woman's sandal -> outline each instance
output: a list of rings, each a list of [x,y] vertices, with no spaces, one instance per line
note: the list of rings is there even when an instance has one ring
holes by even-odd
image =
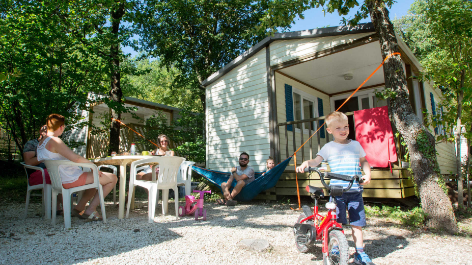
[[[102,221],[103,219],[103,218],[98,216],[97,212],[93,212],[92,214],[88,215],[85,214],[85,213],[81,215],[82,220],[83,219],[87,219],[91,221]]]
[[[219,199],[215,202],[219,205],[226,205],[226,203],[224,199]]]

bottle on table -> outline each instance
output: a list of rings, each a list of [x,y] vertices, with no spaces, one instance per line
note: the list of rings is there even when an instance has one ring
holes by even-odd
[[[134,143],[132,143],[131,146],[130,151],[130,155],[136,155],[136,147]]]

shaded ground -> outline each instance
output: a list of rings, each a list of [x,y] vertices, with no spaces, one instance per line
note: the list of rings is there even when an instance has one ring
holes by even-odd
[[[289,204],[245,204],[230,208],[209,203],[204,204],[208,212],[208,221],[196,221],[191,217],[175,219],[172,202],[169,206],[170,215],[162,217],[160,203],[156,211],[157,215],[153,224],[147,224],[147,203],[141,203],[142,207],[131,212],[130,219],[117,220],[117,207],[108,202],[107,209],[108,223],[96,222],[87,222],[76,218],[72,218],[72,228],[68,230],[64,229],[63,218],[59,217],[56,225],[52,227],[51,222],[35,215],[41,211],[40,203],[33,203],[27,219],[21,219],[25,204],[21,203],[1,202],[0,207],[0,264],[39,264],[43,263],[64,264],[203,264],[322,264],[321,247],[316,248],[315,253],[303,254],[298,253],[294,245],[292,226],[301,212],[291,210]],[[432,233],[423,229],[407,229],[394,221],[377,218],[368,218],[368,226],[365,232],[366,250],[377,264],[472,264],[470,257],[472,252],[472,218],[460,219],[460,226],[463,232],[458,236]],[[242,248],[240,240],[258,238],[267,240],[271,246],[269,250],[262,252],[255,252]],[[354,251],[350,228],[345,229],[350,246],[350,252]]]

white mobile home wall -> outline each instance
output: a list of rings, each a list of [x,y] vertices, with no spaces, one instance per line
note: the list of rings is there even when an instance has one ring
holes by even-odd
[[[269,123],[268,100],[266,68],[266,50],[262,49],[243,63],[230,71],[206,88],[206,139],[207,144],[206,163],[208,169],[230,172],[231,167],[238,165],[238,157],[241,152],[247,152],[250,156],[250,165],[257,171],[265,170],[265,161],[270,155]]]

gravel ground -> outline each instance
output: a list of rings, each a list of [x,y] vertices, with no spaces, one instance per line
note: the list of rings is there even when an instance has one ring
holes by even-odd
[[[89,222],[72,217],[72,229],[64,229],[63,217],[58,217],[56,226],[39,216],[42,206],[38,203],[30,204],[29,218],[23,219],[24,204],[12,203],[3,203],[0,207],[0,264],[170,264],[322,264],[321,248],[319,244],[314,253],[302,254],[296,250],[291,227],[301,212],[290,210],[289,205],[271,204],[241,204],[231,208],[210,203],[205,204],[208,214],[207,221],[196,221],[190,217],[175,219],[173,202],[169,204],[170,215],[162,216],[160,203],[156,211],[155,223],[147,224],[147,208],[145,202],[142,208],[131,211],[129,219],[117,220],[117,207],[112,204],[107,204],[107,223],[99,222]],[[366,250],[376,264],[472,264],[472,241],[470,236],[454,236],[434,234],[423,230],[410,230],[403,228],[397,223],[377,218],[369,218],[367,227],[364,233]],[[260,252],[244,248],[241,241],[247,239],[265,239],[270,245],[270,249]],[[350,229],[346,229],[351,254],[354,250]],[[472,223],[466,225],[471,232]]]

